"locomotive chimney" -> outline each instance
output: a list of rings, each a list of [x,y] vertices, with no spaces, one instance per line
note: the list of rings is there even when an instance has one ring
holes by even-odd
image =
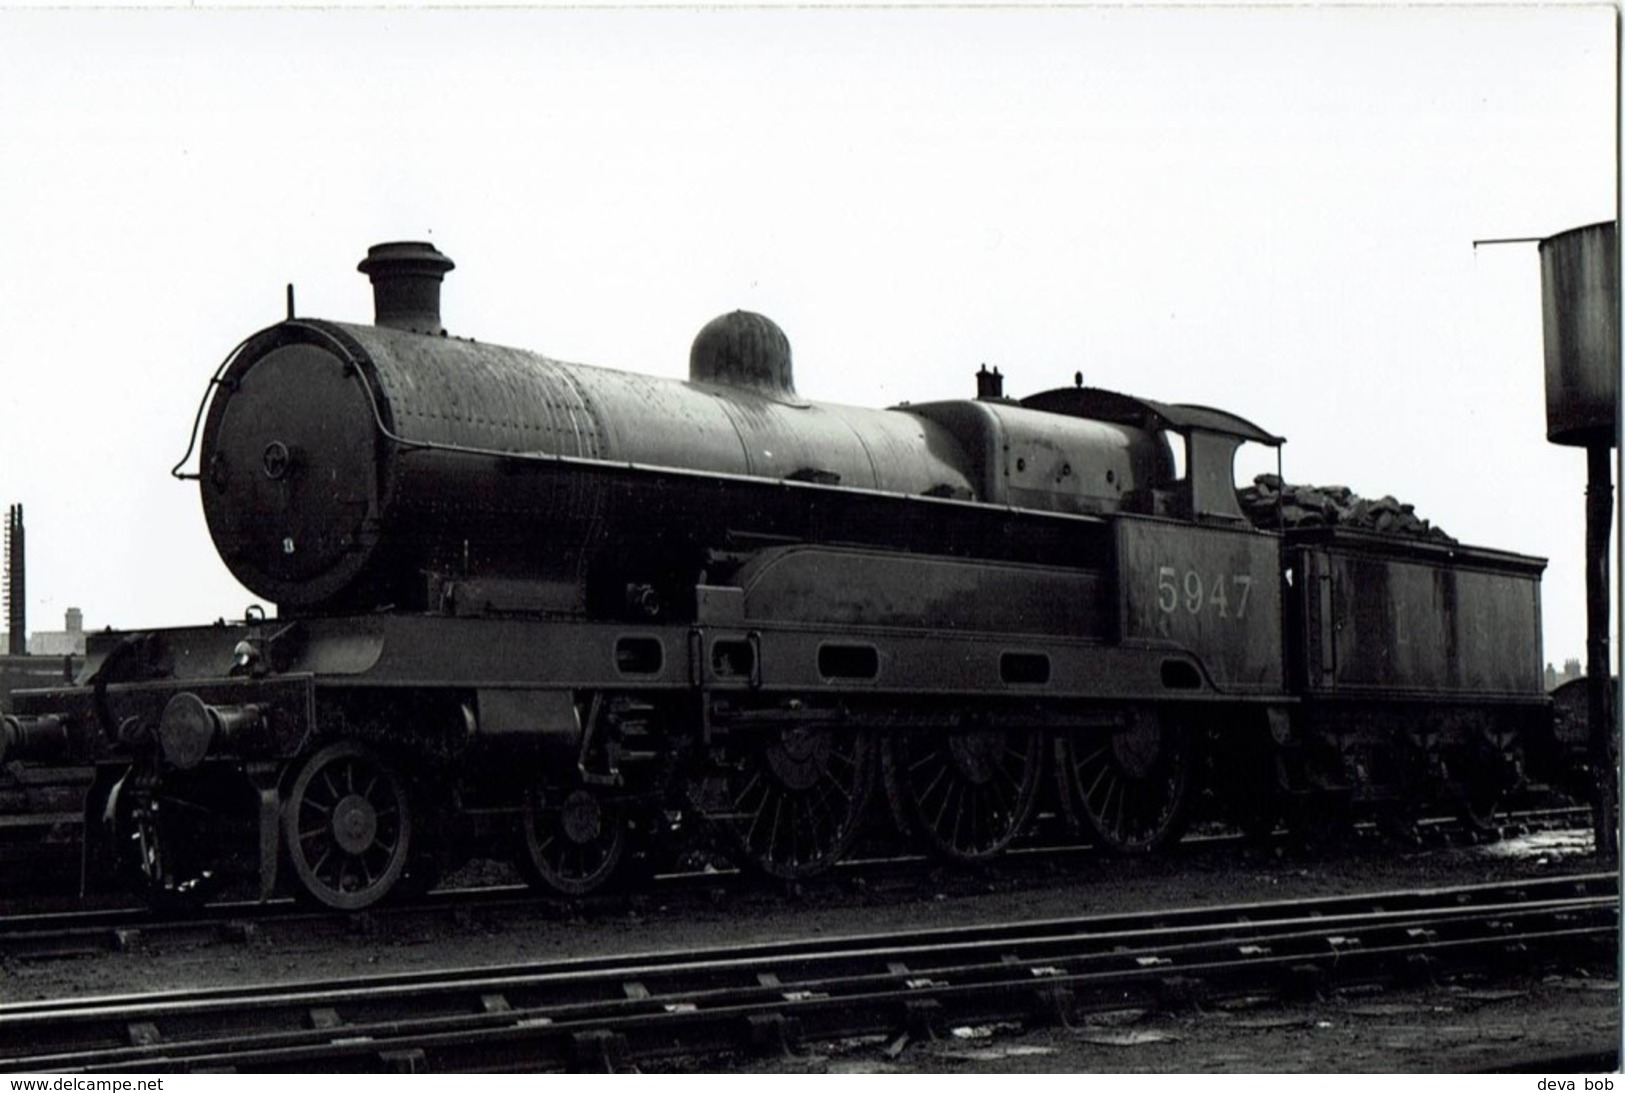
[[[367,257],[356,268],[370,278],[374,291],[375,325],[431,335],[444,335],[439,306],[441,284],[444,274],[454,268],[454,263],[428,242],[392,242],[370,246]]]

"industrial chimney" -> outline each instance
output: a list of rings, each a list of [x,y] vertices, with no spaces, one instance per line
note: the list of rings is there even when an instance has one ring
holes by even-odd
[[[27,653],[26,620],[25,549],[22,505],[16,504],[8,509],[4,538],[6,561],[4,584],[9,635],[7,652],[11,655],[23,655]]]

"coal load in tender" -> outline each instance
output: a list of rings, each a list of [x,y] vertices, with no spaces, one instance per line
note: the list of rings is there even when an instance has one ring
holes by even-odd
[[[1241,508],[1257,528],[1343,527],[1444,543],[1456,543],[1455,539],[1414,514],[1414,507],[1388,496],[1375,500],[1360,497],[1344,486],[1318,486],[1286,483],[1277,475],[1261,474],[1256,477],[1253,484],[1238,491]]]

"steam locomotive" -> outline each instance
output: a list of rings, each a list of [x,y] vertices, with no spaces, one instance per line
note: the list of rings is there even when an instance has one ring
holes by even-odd
[[[1102,845],[1133,853],[1177,840],[1200,793],[1247,825],[1314,824],[1362,802],[1444,802],[1482,819],[1553,752],[1551,705],[1541,690],[1540,559],[1459,544],[1249,518],[1239,504],[1232,463],[1242,443],[1279,449],[1282,439],[1225,410],[1153,401],[1076,384],[1015,401],[984,366],[976,397],[871,410],[809,402],[796,393],[786,335],[764,316],[734,311],[699,331],[686,383],[591,367],[446,335],[438,295],[452,262],[427,243],[375,245],[358,268],[374,283],[373,325],[290,317],[242,342],[210,381],[195,477],[219,557],[245,586],[277,607],[230,624],[97,634],[74,684],[17,693],[0,735],[5,760],[96,766],[86,805],[86,877],[134,877],[157,897],[196,891],[237,862],[268,896],[285,887],[334,908],[363,908],[485,847],[508,849],[530,882],[572,896],[599,889],[673,824],[702,825],[744,865],[777,878],[806,878],[842,858],[882,795],[901,828],[938,856],[969,862],[997,854],[1030,827],[1040,798],[1054,793],[1077,828]]]

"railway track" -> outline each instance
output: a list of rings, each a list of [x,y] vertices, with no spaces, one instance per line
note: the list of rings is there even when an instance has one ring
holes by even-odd
[[[72,907],[0,914],[0,958],[31,960],[79,957],[156,945],[238,944],[253,941],[275,944],[279,938],[340,940],[358,935],[418,933],[482,923],[618,914],[649,899],[704,902],[727,893],[729,898],[774,897],[786,891],[782,885],[738,877],[735,870],[695,870],[654,876],[644,892],[606,893],[575,901],[538,893],[522,884],[499,884],[438,890],[415,901],[380,906],[359,913],[314,909],[288,898],[261,904],[253,901],[217,901],[191,908],[164,912],[133,904],[90,908]],[[1094,849],[1084,846],[1051,846],[1016,850],[988,866],[951,869],[919,856],[861,858],[841,864],[828,884],[875,893],[891,888],[917,890],[928,876],[939,890],[961,885],[973,888],[994,876],[1006,884],[1039,883],[1061,871],[1076,872]],[[1507,817],[1506,832],[1546,830],[1584,821],[1583,809],[1544,809]],[[1194,835],[1164,857],[1171,862],[1236,848],[1244,839],[1234,834]],[[1431,821],[1418,837],[1446,844],[1458,834],[1452,821]],[[1361,830],[1374,843],[1381,837],[1369,826]]]
[[[436,1071],[613,1069],[682,1056],[793,1049],[803,1039],[928,1033],[951,1024],[997,1021],[1066,1022],[1094,1010],[1177,1005],[1261,992],[1311,991],[1358,982],[1422,981],[1450,970],[1528,970],[1548,961],[1596,961],[1618,949],[1618,876],[1603,874],[1299,901],[843,937],[694,951],[392,975],[363,979],[0,1005],[0,1068],[9,1071]]]

